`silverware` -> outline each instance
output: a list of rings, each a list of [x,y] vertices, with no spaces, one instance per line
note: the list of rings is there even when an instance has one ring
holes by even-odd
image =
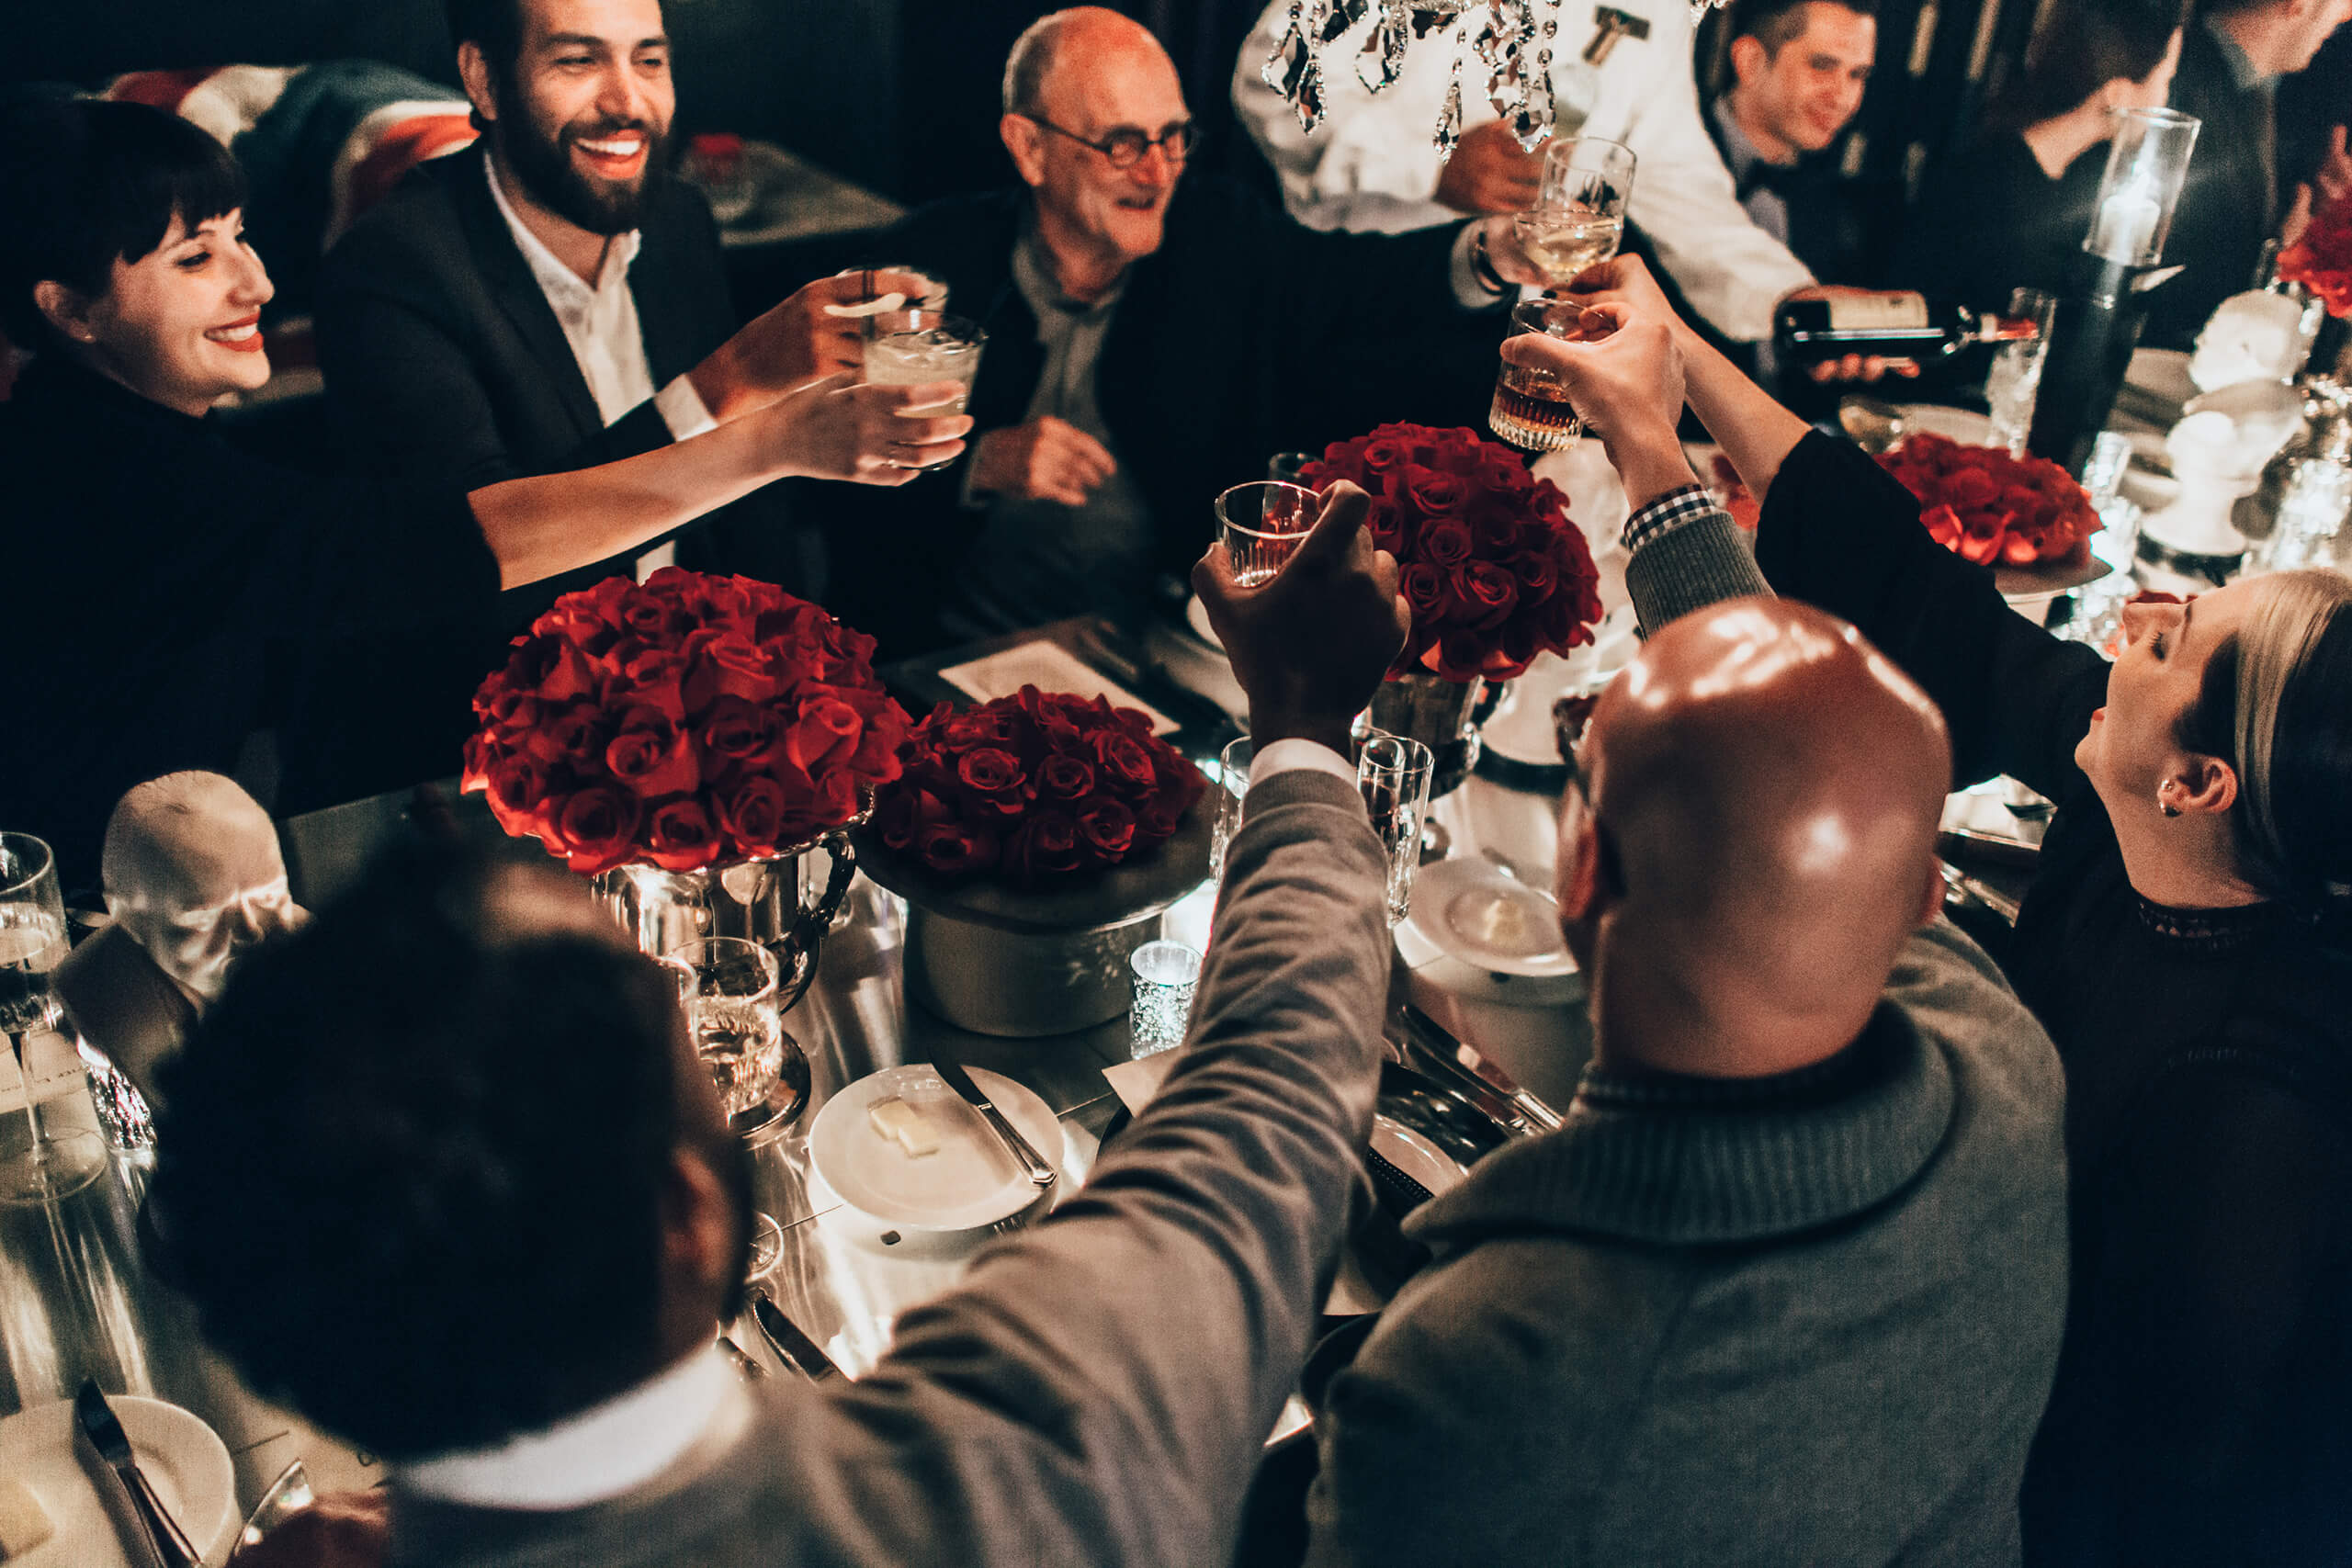
[[[85,1379],[74,1402],[76,1421],[100,1459],[117,1477],[143,1529],[154,1562],[164,1568],[200,1568],[200,1556],[159,1501],[139,1466],[124,1429],[94,1380]]]
[[[776,1306],[764,1287],[754,1287],[750,1293],[754,1319],[781,1359],[813,1382],[820,1382],[840,1375],[838,1368],[822,1349]]]
[[[1050,1187],[1057,1179],[1054,1167],[1045,1160],[1006,1117],[991,1102],[960,1065],[944,1060],[932,1064],[944,1082],[976,1109],[1018,1161],[1030,1179],[1040,1189]]]
[[[733,1365],[738,1373],[747,1382],[757,1382],[768,1376],[767,1369],[749,1355],[730,1335],[722,1330],[717,1336],[715,1343]]]
[[[1939,867],[1950,897],[1984,908],[2007,924],[2014,926],[2020,911],[2020,904],[1975,877],[1962,872],[1949,863],[1939,860]]]

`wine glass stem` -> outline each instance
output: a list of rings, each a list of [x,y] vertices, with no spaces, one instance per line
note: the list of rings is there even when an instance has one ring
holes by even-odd
[[[32,1159],[40,1159],[42,1135],[26,1060],[27,1043],[28,1036],[27,1032],[12,1031],[10,1034],[13,1058],[31,1138],[28,1147]]]

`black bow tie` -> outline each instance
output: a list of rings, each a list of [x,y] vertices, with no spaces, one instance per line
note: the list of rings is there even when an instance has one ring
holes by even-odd
[[[1736,198],[1744,205],[1757,189],[1769,189],[1781,196],[1784,201],[1790,198],[1801,183],[1799,166],[1776,164],[1759,158],[1753,160],[1736,183]]]

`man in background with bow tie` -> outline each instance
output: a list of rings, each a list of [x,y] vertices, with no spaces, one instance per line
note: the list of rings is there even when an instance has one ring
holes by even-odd
[[[1705,126],[1734,178],[1736,196],[1753,224],[1787,247],[1818,278],[1849,282],[1854,277],[1862,231],[1828,153],[1859,110],[1876,54],[1875,0],[1745,0],[1732,12],[1731,83],[1707,107]]]

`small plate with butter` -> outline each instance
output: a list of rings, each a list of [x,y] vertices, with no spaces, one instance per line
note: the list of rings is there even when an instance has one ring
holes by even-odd
[[[910,1064],[883,1070],[849,1085],[827,1100],[808,1132],[808,1151],[816,1174],[834,1196],[869,1220],[903,1231],[944,1234],[988,1229],[1038,1203],[1039,1191],[979,1114],[927,1065]],[[1067,1158],[1063,1128],[1046,1103],[1033,1091],[1000,1074],[972,1066],[975,1083],[1033,1145],[1058,1167]]]

